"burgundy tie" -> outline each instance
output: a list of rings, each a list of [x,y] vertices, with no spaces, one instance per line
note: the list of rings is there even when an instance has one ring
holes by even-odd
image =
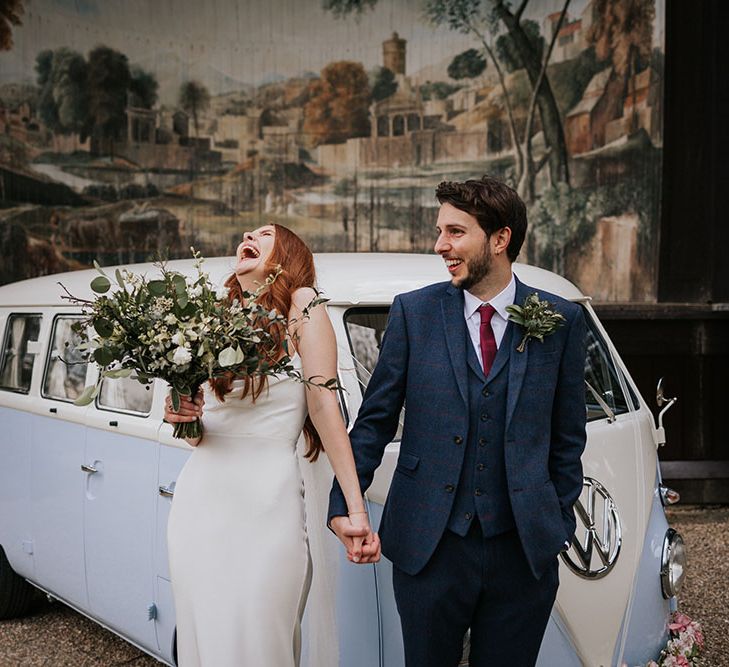
[[[479,307],[479,312],[481,317],[480,330],[480,344],[484,374],[487,378],[497,352],[496,340],[494,334],[491,324],[491,319],[496,311],[490,304],[486,304]]]

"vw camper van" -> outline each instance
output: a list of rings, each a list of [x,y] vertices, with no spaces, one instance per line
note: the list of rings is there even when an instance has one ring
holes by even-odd
[[[77,297],[90,298],[91,270],[26,280],[0,289],[0,619],[24,614],[35,588],[79,611],[166,664],[175,665],[175,619],[165,540],[166,524],[177,477],[191,450],[162,420],[166,386],[158,381],[148,389],[131,379],[104,380],[95,402],[83,408],[72,403],[86,385],[95,382],[98,370],[93,364],[65,364],[80,359],[72,327],[80,311],[62,299],[60,283]],[[560,587],[540,653],[539,667],[639,665],[657,657],[667,638],[667,621],[682,581],[685,556],[680,536],[667,525],[663,506],[676,497],[661,484],[656,451],[665,438],[590,305],[589,299],[567,280],[542,269],[516,264],[513,269],[523,282],[576,302],[583,308],[589,333],[585,370],[585,408],[588,419],[583,492],[576,507],[577,531],[570,549],[560,557]],[[332,474],[325,459],[311,465],[301,459],[314,578],[304,620],[303,664],[309,667],[402,667],[402,641],[391,581],[391,564],[352,565],[324,523]],[[376,358],[394,295],[449,278],[438,256],[379,254],[324,254],[316,256],[318,277],[337,336],[341,411],[351,427]],[[394,437],[366,497],[373,525],[377,527],[399,454],[399,436]],[[213,281],[221,283],[232,270],[233,258],[207,259],[205,266]],[[192,260],[169,262],[170,269],[193,276]],[[127,267],[151,275],[156,269],[151,264]],[[467,664],[469,642],[465,639],[463,664]]]

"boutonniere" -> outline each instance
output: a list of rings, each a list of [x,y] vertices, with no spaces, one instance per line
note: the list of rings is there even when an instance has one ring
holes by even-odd
[[[524,351],[529,338],[535,338],[542,342],[546,336],[555,332],[557,328],[565,323],[565,318],[554,309],[554,305],[545,300],[540,300],[536,292],[527,297],[521,306],[515,304],[507,306],[506,310],[509,314],[509,320],[520,326],[523,330],[523,337],[516,349],[520,352]]]

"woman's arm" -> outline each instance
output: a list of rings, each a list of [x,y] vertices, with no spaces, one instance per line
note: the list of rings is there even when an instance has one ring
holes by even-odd
[[[327,388],[307,385],[306,390],[308,413],[317,431],[345,498],[350,521],[353,527],[366,529],[369,543],[375,539],[371,532],[359,483],[349,438],[340,411],[335,391]],[[337,351],[335,334],[324,305],[320,304],[312,308],[304,316],[304,310],[317,296],[312,288],[301,288],[292,295],[292,306],[289,315],[289,332],[296,346],[302,361],[303,378],[322,383],[337,376]],[[365,548],[365,558],[368,552]]]

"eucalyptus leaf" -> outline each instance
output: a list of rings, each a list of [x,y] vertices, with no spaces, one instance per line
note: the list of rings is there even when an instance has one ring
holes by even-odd
[[[163,296],[166,291],[166,285],[165,281],[161,280],[155,280],[149,282],[147,286],[150,293],[154,296]]]
[[[112,379],[127,378],[132,374],[133,370],[130,368],[119,368],[121,369],[107,370],[102,373],[104,377]]]
[[[112,335],[114,330],[113,326],[111,322],[104,318],[100,318],[95,320],[93,324],[95,330],[101,337],[106,338]]]
[[[91,282],[90,286],[93,291],[99,294],[103,294],[109,290],[111,286],[109,279],[105,276],[98,276]]]
[[[223,367],[229,367],[235,365],[237,356],[236,351],[233,347],[227,347],[219,353],[218,358],[218,363]]]
[[[123,289],[125,288],[125,283],[121,272],[118,268],[115,271],[116,280],[119,286]]]
[[[100,347],[95,350],[93,354],[95,361],[101,366],[107,366],[113,362],[115,358],[114,353],[108,348],[104,347]]]
[[[93,261],[93,265],[95,268],[101,275],[106,277],[107,274],[105,273],[95,258]]]
[[[80,406],[84,406],[88,405],[93,401],[96,396],[98,392],[98,386],[94,385],[91,385],[86,387],[82,393],[73,401],[74,405]]]

